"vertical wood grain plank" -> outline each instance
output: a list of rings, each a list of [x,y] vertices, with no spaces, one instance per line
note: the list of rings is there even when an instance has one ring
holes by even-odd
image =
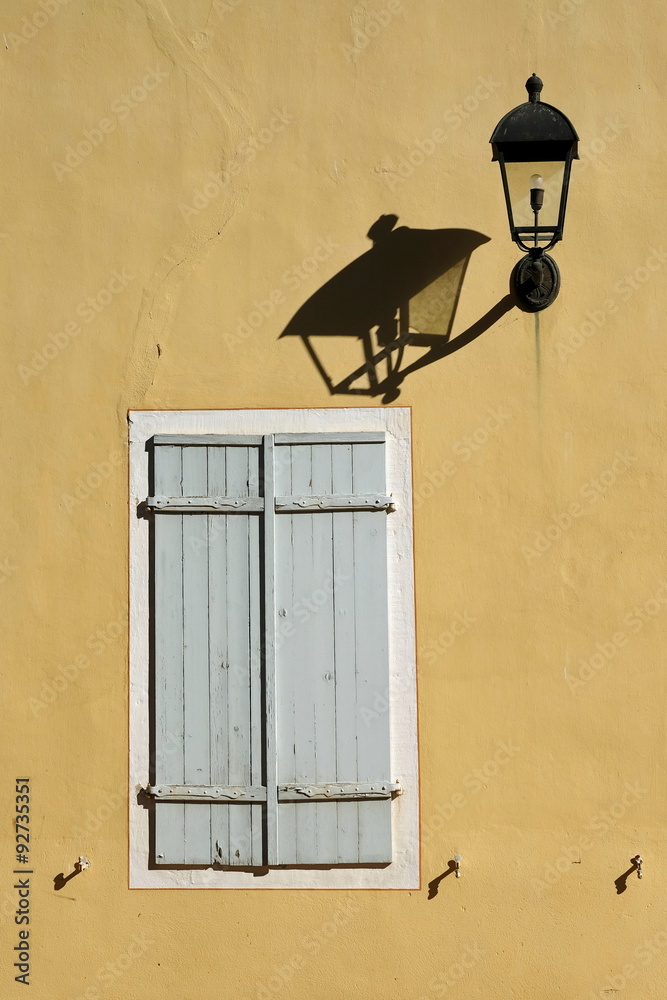
[[[296,761],[294,676],[290,666],[294,661],[295,653],[293,643],[296,628],[293,603],[294,570],[293,561],[293,514],[283,514],[276,517],[275,529],[276,651],[276,698],[278,783],[292,783],[297,781]],[[296,828],[295,803],[278,803],[279,856],[283,863],[294,863],[296,856]],[[274,457],[276,473],[276,494],[281,495],[292,495],[292,449],[288,444],[275,447]]]
[[[334,643],[333,594],[333,514],[324,512],[312,516],[313,574],[313,587],[307,598],[306,609],[310,615],[311,637],[308,671],[313,700],[315,736],[314,755],[316,781],[332,781],[336,770],[336,681]],[[337,802],[321,802],[297,804],[297,807],[314,809],[316,830],[316,855],[318,863],[330,863],[337,855]],[[314,495],[330,494],[332,490],[332,445],[324,443],[312,446],[311,488]]]
[[[229,776],[231,784],[249,785],[251,777],[250,650],[250,599],[248,515],[227,516],[227,602],[226,609],[229,663],[228,678],[228,714],[227,723],[229,758]],[[252,864],[252,831],[250,805],[235,802],[229,806],[229,820],[231,865]],[[228,446],[226,458],[226,486],[229,496],[243,497],[248,495],[248,449]]]
[[[356,692],[355,579],[353,536],[353,513],[337,512],[333,517],[333,566],[334,644],[336,683],[336,781],[354,781],[358,779],[357,750],[357,726],[364,721],[359,719]],[[358,857],[359,804],[353,801],[337,803],[337,851],[336,860],[340,863],[357,863]],[[352,494],[352,445],[338,444],[332,448],[333,493],[344,495]]]
[[[280,863],[279,850],[277,788],[278,780],[276,690],[276,606],[275,583],[275,491],[274,440],[272,434],[264,437],[263,452],[264,514],[264,671],[265,693],[265,730],[266,816],[266,843],[265,847],[267,864],[274,865]]]
[[[353,514],[353,533],[355,576],[355,621],[357,677],[357,706],[373,707],[376,697],[380,704],[388,702],[388,617],[386,549],[386,513],[361,511]],[[360,711],[356,712],[359,780],[374,780],[390,776],[389,710],[376,712],[367,725],[361,720]],[[359,862],[391,861],[391,800],[362,801],[359,805]],[[353,449],[353,488],[355,493],[384,492],[385,484],[384,446],[377,444],[354,444]]]
[[[184,668],[185,778],[185,784],[210,784],[209,656],[209,577],[208,554],[208,516],[204,514],[188,514],[183,516],[183,646]],[[211,860],[210,804],[204,803],[185,804],[185,822],[186,864],[208,864]],[[183,496],[206,496],[208,492],[207,449],[199,446],[183,447],[182,464]]]
[[[155,517],[153,524],[155,561],[154,572],[154,626],[156,754],[156,782],[179,784],[184,782],[183,659],[182,530],[183,516]],[[155,803],[155,851],[157,864],[179,864],[185,862],[185,832],[184,805],[177,803],[159,803]],[[181,495],[181,449],[177,447],[159,447],[154,451],[154,492],[163,495]]]
[[[259,786],[264,784],[264,757],[265,723],[263,715],[262,678],[261,564],[261,524],[259,516],[248,517],[249,597],[249,668],[250,690],[250,784]],[[264,809],[263,805],[250,805],[249,809],[251,822],[251,865],[262,865],[264,860],[264,825],[263,821]],[[256,490],[252,495],[258,495],[259,448],[250,448],[249,453],[250,489]]]
[[[228,680],[230,665],[228,650],[227,603],[227,582],[228,578],[227,555],[227,515],[210,515],[208,519],[209,567],[209,613],[210,701],[209,711],[211,740],[211,783],[229,784],[228,691]],[[229,842],[229,804],[213,804],[211,808],[211,847],[212,861],[228,865],[232,863]],[[211,496],[226,496],[226,447],[208,447],[208,486]]]
[[[313,654],[317,641],[313,616],[308,610],[309,596],[315,588],[316,573],[313,558],[313,515],[305,512],[296,514],[292,517],[292,591],[288,598],[291,603],[295,631],[291,643],[291,657],[284,662],[280,677],[290,682],[293,705],[293,732],[296,781],[314,783],[316,779],[316,714],[313,687]],[[308,801],[295,803],[295,840],[291,862],[298,864],[317,864],[317,838],[316,811]],[[312,446],[295,444],[292,448],[292,489],[294,495],[308,495],[312,493]]]

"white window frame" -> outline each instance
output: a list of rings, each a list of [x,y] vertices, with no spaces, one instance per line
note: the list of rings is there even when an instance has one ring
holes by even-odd
[[[413,548],[412,525],[411,418],[410,407],[160,411],[133,410],[129,412],[130,474],[129,539],[130,543],[130,739],[129,802],[130,825],[130,888],[357,889],[418,889],[420,885],[419,864],[419,815]],[[251,872],[208,869],[166,869],[149,866],[149,814],[138,793],[148,784],[149,764],[149,531],[147,519],[137,516],[137,507],[149,494],[147,441],[155,434],[268,434],[376,432],[386,433],[387,492],[396,497],[396,509],[387,520],[389,619],[389,692],[379,692],[373,711],[390,711],[391,780],[399,780],[403,792],[392,801],[392,862],[386,868],[270,869],[259,877]]]

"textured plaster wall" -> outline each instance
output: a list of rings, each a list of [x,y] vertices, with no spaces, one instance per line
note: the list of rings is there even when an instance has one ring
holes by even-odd
[[[24,988],[13,981],[13,778],[28,773],[32,782],[32,994],[33,998],[345,998],[583,998],[619,989],[627,1000],[665,995],[665,620],[665,257],[664,6],[652,0],[503,0],[214,0],[4,0],[0,68],[4,123],[0,249],[3,304],[0,408],[4,478],[0,589],[4,619],[4,730],[0,814],[6,835],[0,871],[0,994],[12,997]],[[406,378],[397,403],[413,407],[423,889],[411,892],[196,892],[128,890],[127,836],[127,408],[174,409],[380,405],[372,397],[330,396],[299,341],[277,338],[298,308],[327,280],[370,247],[365,233],[381,214],[394,213],[410,228],[473,228],[491,239],[473,254],[452,332],[464,331],[505,296],[514,253],[488,139],[500,116],[524,99],[523,81],[534,70],[546,81],[543,96],[569,115],[580,133],[582,160],[575,164],[564,243],[555,252],[563,277],[562,295],[538,320],[513,308],[470,346]],[[614,883],[640,851],[646,874],[618,895]],[[84,853],[92,866],[54,892],[53,880]],[[283,297],[247,337],[244,322],[274,292]],[[464,878],[444,878],[432,900],[427,887],[461,853]],[[301,267],[318,245],[326,247],[312,274]]]

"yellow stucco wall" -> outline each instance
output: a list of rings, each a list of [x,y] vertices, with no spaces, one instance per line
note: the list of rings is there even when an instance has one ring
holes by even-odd
[[[581,998],[618,988],[627,999],[665,996],[665,688],[662,647],[667,593],[664,548],[665,341],[664,160],[664,6],[653,0],[504,0],[215,0],[5,0],[2,13],[3,203],[0,240],[3,285],[2,446],[4,477],[0,588],[5,621],[1,815],[5,834],[0,875],[0,996],[21,994],[14,977],[14,777],[30,776],[32,797],[31,994],[34,998],[258,998]],[[538,319],[513,309],[470,346],[406,378],[397,403],[413,407],[423,889],[411,892],[242,892],[130,891],[127,887],[127,408],[242,408],[380,404],[370,397],[330,396],[297,338],[277,339],[297,309],[329,278],[371,246],[365,232],[385,212],[411,228],[473,228],[491,239],[472,256],[453,330],[463,332],[504,296],[515,259],[489,137],[500,116],[524,99],[523,81],[534,70],[546,81],[543,97],[569,115],[580,134],[582,159],[574,167],[565,239],[555,252],[564,280],[559,300]],[[249,337],[238,337],[239,324],[277,289],[284,298]],[[646,874],[618,896],[614,883],[640,851]],[[427,889],[455,853],[462,854],[464,878],[445,878],[432,900]],[[329,249],[313,274],[287,280],[322,240]],[[92,867],[53,890],[81,853]],[[398,171],[421,142],[427,150],[420,165]],[[513,749],[506,763],[493,762],[502,741]],[[452,642],[450,627],[458,614],[466,629]],[[444,134],[430,154],[427,140],[438,127]],[[209,178],[233,168],[227,184]]]

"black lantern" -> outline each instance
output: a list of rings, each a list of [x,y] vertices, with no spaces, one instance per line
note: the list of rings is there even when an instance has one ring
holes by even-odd
[[[525,84],[530,99],[504,116],[496,127],[491,138],[493,157],[500,165],[512,239],[527,253],[513,270],[512,279],[513,289],[522,307],[529,311],[539,311],[553,302],[559,291],[560,275],[556,263],[546,252],[562,239],[572,159],[578,158],[578,137],[570,121],[555,107],[541,102],[542,82],[534,73]]]

